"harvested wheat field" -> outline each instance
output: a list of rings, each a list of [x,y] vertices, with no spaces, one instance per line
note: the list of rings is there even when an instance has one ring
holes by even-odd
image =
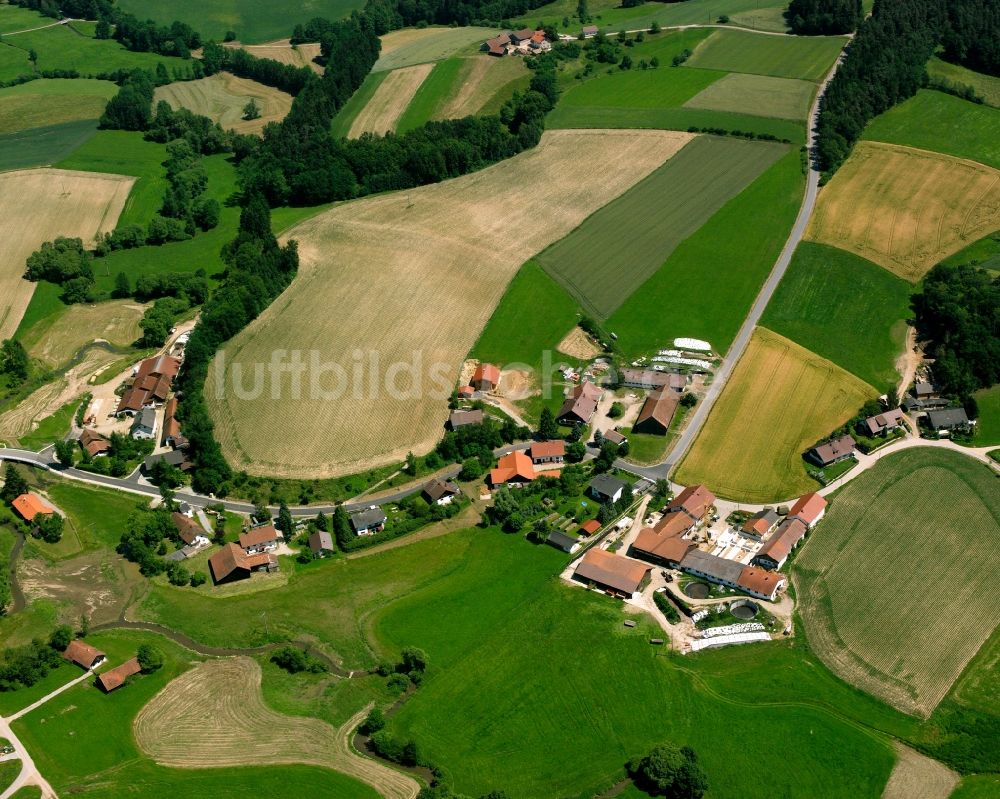
[[[34,284],[22,279],[27,257],[44,242],[59,236],[78,237],[89,243],[97,233],[113,230],[134,182],[134,177],[53,169],[32,169],[0,173],[0,340],[12,337],[34,292]]]
[[[265,705],[261,691],[261,670],[257,662],[245,656],[202,663],[171,682],[140,711],[133,722],[137,747],[160,764],[177,768],[211,768],[257,764],[303,764],[327,767],[371,785],[386,799],[413,799],[419,791],[419,784],[410,777],[352,751],[348,741],[368,712],[366,707],[338,730],[318,719],[280,715]]]
[[[30,355],[53,367],[63,364],[74,357],[85,346],[96,341],[105,342],[116,348],[129,347],[142,335],[139,322],[147,306],[131,300],[113,300],[92,305],[77,304],[70,306],[57,316],[45,319],[23,333],[22,340]]]
[[[463,59],[457,82],[457,90],[434,112],[433,119],[456,119],[475,114],[502,89],[520,78],[525,78],[530,74],[523,59],[515,58],[498,58],[480,55],[474,57]]]
[[[882,795],[882,799],[948,799],[959,782],[958,774],[936,761],[906,746],[895,741],[894,745],[898,758]]]
[[[251,80],[238,77],[227,72],[220,72],[212,76],[192,81],[181,81],[158,87],[154,94],[154,102],[165,100],[175,109],[183,107],[219,123],[224,128],[247,134],[260,134],[266,124],[284,119],[291,107],[293,98],[290,94]],[[257,104],[262,115],[255,120],[243,120],[243,109],[252,98]]]
[[[824,188],[806,234],[809,239],[842,248],[866,258],[914,283],[940,260],[1000,228],[1000,171],[972,161],[906,147],[866,141],[858,143],[851,157]]]
[[[411,65],[441,60],[498,34],[500,30],[481,27],[452,27],[444,27],[408,28],[389,32],[381,37],[380,57],[373,68],[373,72],[387,71]]]
[[[291,287],[218,355],[205,392],[224,453],[237,468],[281,476],[328,477],[400,461],[408,451],[427,452],[442,435],[448,400],[463,361],[521,264],[654,170],[692,138],[691,134],[665,131],[613,131],[569,130],[546,132],[536,148],[481,171],[438,184],[342,204],[304,222],[285,235],[299,242],[300,269]],[[297,351],[308,361],[314,357],[320,366],[308,369],[297,398],[290,379],[256,392],[251,377],[280,350]],[[602,180],[580,180],[574,164],[601,164]],[[399,365],[417,361],[412,373],[399,373]],[[400,386],[392,397],[384,386]]]
[[[817,532],[806,542],[795,564],[796,593],[810,647],[837,676],[905,712],[925,718],[932,713],[1000,622],[1000,607],[995,600],[996,575],[1000,569],[1000,495],[996,490],[996,476],[989,467],[962,454],[938,448],[917,447],[882,457],[877,464],[848,483],[836,496]]]
[[[369,101],[359,113],[352,124],[348,134],[348,138],[358,138],[364,133],[384,134],[395,130],[397,124],[403,113],[409,105],[420,86],[433,69],[434,64],[421,64],[395,70],[387,75],[377,88]]]
[[[801,457],[805,449],[852,417],[866,400],[878,394],[872,387],[830,362],[767,329],[758,327],[691,449],[682,462],[674,479],[684,485],[704,483],[723,498],[747,502],[778,502],[819,487],[807,474]]]
[[[324,68],[316,63],[315,59],[320,56],[321,45],[317,43],[303,43],[293,46],[288,38],[257,45],[224,45],[228,46],[238,46],[255,56],[259,58],[266,58],[296,67],[307,66],[319,74],[323,74]]]

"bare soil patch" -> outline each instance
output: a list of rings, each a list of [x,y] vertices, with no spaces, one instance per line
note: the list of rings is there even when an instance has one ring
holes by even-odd
[[[882,799],[947,799],[959,782],[959,775],[938,762],[923,755],[908,747],[896,742],[895,747],[898,759],[882,794]]]
[[[600,355],[601,350],[586,333],[579,326],[574,326],[572,330],[567,334],[557,346],[558,351],[577,359],[584,360],[590,360]]]
[[[412,100],[417,90],[433,69],[434,64],[421,64],[394,70],[381,82],[369,101],[359,113],[352,124],[348,134],[349,138],[358,138],[364,133],[384,134],[395,130],[398,121]]]
[[[338,730],[318,719],[282,715],[265,706],[261,690],[261,670],[256,661],[243,656],[201,663],[171,682],[142,709],[133,722],[137,746],[159,764],[179,768],[212,768],[244,765],[249,762],[260,764],[303,764],[327,767],[367,783],[388,799],[414,799],[420,787],[412,778],[353,752],[348,739],[368,712],[363,709]]]
[[[408,451],[426,453],[442,434],[449,398],[463,361],[523,260],[574,229],[588,215],[635,184],[681,148],[692,135],[675,131],[547,131],[536,149],[476,173],[442,183],[342,204],[301,224],[286,235],[299,241],[300,269],[291,287],[228,346],[210,371],[206,394],[225,455],[239,468],[261,473],[305,477],[333,476],[402,460]],[[237,396],[232,379],[236,363],[244,376],[242,389],[251,388],[254,364],[267,363],[277,349],[296,350],[324,365],[325,371],[311,370],[296,399],[289,380],[271,390]],[[576,164],[602,163],[601,180],[580,180]],[[390,373],[392,364],[414,364],[412,372]]]
[[[110,231],[116,224],[134,182],[134,177],[46,168],[16,171],[0,174],[0,340],[11,337],[16,330],[34,291],[34,284],[22,279],[27,257],[44,242],[58,236],[79,237],[89,243],[98,232]]]
[[[181,81],[158,87],[154,95],[154,102],[165,100],[175,109],[182,107],[208,117],[228,129],[247,134],[260,134],[266,124],[283,119],[290,110],[293,99],[291,95],[269,86],[225,72],[221,72],[209,77],[193,81]],[[258,106],[261,114],[259,118],[252,120],[243,120],[243,108],[253,99]]]

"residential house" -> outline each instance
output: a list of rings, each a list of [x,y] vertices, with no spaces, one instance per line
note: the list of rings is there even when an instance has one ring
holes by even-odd
[[[585,38],[592,38],[598,34],[599,28],[595,25],[588,25],[583,27],[582,32]]]
[[[314,556],[320,558],[324,558],[332,555],[334,551],[334,547],[332,535],[328,532],[322,531],[316,531],[310,535],[308,541],[310,549]]]
[[[805,535],[808,529],[805,523],[797,518],[790,518],[785,520],[757,553],[752,561],[768,570],[778,570],[783,567],[788,557]]]
[[[182,513],[174,511],[171,516],[179,536],[185,545],[196,548],[200,548],[209,545],[210,541],[208,535],[204,529],[190,518]]]
[[[128,678],[141,672],[141,667],[137,657],[135,657],[106,672],[101,673],[97,679],[97,684],[106,694],[124,685]]]
[[[188,439],[182,434],[179,422],[176,417],[177,401],[177,397],[171,397],[166,403],[164,413],[163,436],[163,444],[171,447],[175,449],[183,449],[188,447]]]
[[[80,436],[79,441],[81,448],[92,458],[106,456],[111,447],[109,439],[91,429],[88,428],[83,430]]]
[[[156,463],[162,461],[183,471],[189,471],[193,465],[189,459],[186,450],[173,450],[166,452],[148,456],[144,459],[142,467],[144,472],[149,473]]]
[[[134,420],[130,430],[131,437],[135,439],[153,439],[156,433],[157,425],[156,412],[154,408],[150,406],[146,406],[134,415]]]
[[[920,400],[926,400],[940,398],[940,392],[932,382],[919,380],[914,383],[913,390],[913,395]]]
[[[624,598],[630,598],[637,592],[651,570],[648,564],[622,557],[598,548],[587,551],[574,571],[574,579],[590,584],[612,595]]]
[[[63,653],[63,657],[67,660],[74,663],[87,670],[92,670],[98,666],[106,660],[106,654],[80,639],[74,639],[69,644]]]
[[[790,510],[787,519],[799,519],[811,530],[824,516],[827,502],[820,494],[813,492],[802,496],[794,503]]]
[[[56,512],[36,494],[32,493],[26,493],[18,496],[11,503],[14,510],[27,522],[32,522],[39,515],[49,515]]]
[[[565,455],[565,442],[562,440],[553,440],[533,443],[529,450],[531,459],[533,464],[552,463],[563,463]]]
[[[509,35],[512,43],[516,45],[530,41],[535,31],[533,28],[526,28],[520,30],[511,32]]]
[[[115,415],[135,415],[144,408],[163,403],[167,398],[173,381],[179,370],[181,361],[176,357],[161,355],[143,360],[138,366],[134,378],[120,400]]]
[[[821,467],[828,466],[853,456],[856,443],[852,436],[846,434],[815,447],[807,453],[807,457]]]
[[[588,381],[584,381],[572,389],[563,404],[556,418],[559,423],[569,426],[580,424],[588,424],[596,411],[603,392],[597,385]]]
[[[632,429],[634,433],[645,433],[659,435],[666,435],[679,404],[678,395],[667,388],[662,388],[654,391],[647,396]]]
[[[364,510],[355,512],[350,514],[350,522],[355,534],[359,536],[374,535],[384,530],[387,517],[383,510],[378,506],[372,506]]]
[[[275,551],[283,537],[282,533],[270,524],[265,524],[240,533],[239,538],[240,547],[249,555]]]
[[[932,430],[937,432],[944,431],[952,431],[958,428],[964,428],[970,426],[970,421],[964,408],[946,408],[939,410],[931,410],[927,412],[927,421]]]
[[[905,414],[897,408],[876,415],[868,418],[858,425],[859,432],[863,434],[871,437],[883,435],[899,428],[905,426]]]
[[[465,426],[484,423],[484,412],[480,409],[473,410],[455,410],[451,412],[449,416],[448,425],[453,431]]]
[[[547,52],[551,50],[551,44],[546,37],[544,30],[535,30],[529,42],[529,47],[533,50],[544,52]]]
[[[453,482],[435,478],[428,482],[424,487],[422,493],[428,503],[444,506],[450,504],[461,492],[460,488]]]
[[[507,485],[519,486],[532,481],[538,476],[530,459],[526,453],[518,450],[503,456],[498,460],[497,467],[491,470],[489,479],[492,486]]]
[[[278,571],[278,562],[276,557],[273,553],[265,552],[249,555],[238,545],[234,543],[225,543],[221,549],[209,558],[209,566],[215,583],[220,584],[248,578],[255,572],[264,571],[269,572]]]
[[[684,489],[668,503],[666,513],[671,514],[681,512],[685,514],[696,524],[701,524],[711,516],[714,510],[715,496],[706,486],[700,485],[690,486]]]
[[[511,34],[508,32],[500,34],[496,37],[489,39],[482,45],[481,49],[490,55],[498,57],[502,57],[506,55],[508,51],[508,47],[511,43]]]
[[[619,501],[622,497],[626,487],[626,483],[622,480],[607,474],[599,474],[593,478],[588,489],[589,494],[600,502],[614,503]]]
[[[486,363],[481,363],[476,369],[470,384],[475,389],[480,391],[489,392],[494,390],[499,386],[500,380],[500,371],[498,367],[492,364]]]
[[[552,530],[546,540],[547,543],[569,554],[572,554],[579,550],[581,545],[578,540],[558,530]]]
[[[780,517],[773,509],[766,508],[756,513],[747,520],[740,528],[740,533],[745,536],[755,540],[760,541],[766,536],[773,531],[778,524]]]
[[[603,439],[616,445],[616,446],[620,446],[628,441],[626,436],[616,429],[612,429],[603,433]]]

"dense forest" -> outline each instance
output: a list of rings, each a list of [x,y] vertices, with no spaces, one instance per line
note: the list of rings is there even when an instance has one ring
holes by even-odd
[[[1000,77],[1000,4],[995,0],[949,0],[948,15],[941,42],[945,59],[977,71]]]
[[[938,265],[924,278],[923,292],[912,297],[918,339],[929,342],[926,355],[934,359],[934,379],[944,393],[966,401],[974,391],[1000,383],[1000,277],[992,277],[986,270],[970,265],[951,267]]]
[[[862,0],[791,0],[785,15],[787,21],[793,32],[798,35],[837,35],[853,32],[862,21]]]

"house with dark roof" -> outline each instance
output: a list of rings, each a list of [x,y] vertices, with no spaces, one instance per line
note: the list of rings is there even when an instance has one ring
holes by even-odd
[[[766,536],[773,531],[778,524],[780,517],[773,509],[766,508],[752,515],[740,528],[741,534],[754,540],[761,541]]]
[[[677,393],[682,393],[688,383],[688,377],[678,373],[649,369],[627,368],[620,371],[620,381],[623,386],[648,390],[664,389],[668,388]]]
[[[715,496],[706,486],[700,484],[685,488],[667,504],[666,514],[682,512],[688,516],[695,524],[700,524],[710,517],[714,510]]]
[[[560,424],[571,426],[579,424],[588,424],[596,411],[603,392],[598,386],[591,382],[585,381],[573,388],[567,396],[556,418]]]
[[[592,480],[588,488],[588,493],[594,498],[603,503],[616,503],[622,498],[627,484],[622,480],[607,474],[598,474]]]
[[[552,440],[533,443],[529,450],[531,460],[534,464],[551,463],[563,463],[565,455],[565,441],[561,440]]]
[[[800,519],[810,530],[824,517],[827,501],[815,491],[802,496],[791,506],[787,519]]]
[[[156,413],[154,408],[150,406],[145,406],[134,415],[134,420],[130,430],[131,437],[135,439],[153,439],[156,434],[157,424]]]
[[[272,572],[278,570],[278,562],[276,557],[273,553],[265,552],[249,555],[238,545],[234,543],[225,543],[220,550],[209,557],[209,566],[215,583],[220,584],[248,578],[255,572]]]
[[[384,530],[387,519],[385,512],[378,506],[373,506],[350,514],[350,522],[355,534],[359,536],[370,535],[374,535]]]
[[[329,532],[321,531],[316,531],[310,535],[308,541],[310,550],[315,557],[322,558],[332,555],[334,551],[334,545],[332,536]]]
[[[581,546],[578,540],[558,530],[552,530],[546,540],[546,543],[559,549],[569,554],[572,554],[579,550]]]
[[[279,542],[283,540],[283,534],[270,524],[265,524],[240,533],[239,538],[240,547],[249,555],[258,554],[264,552],[273,552],[278,548]]]
[[[604,440],[612,443],[618,446],[620,446],[628,441],[627,437],[619,431],[614,428],[603,433]]]
[[[970,421],[964,408],[947,408],[939,410],[929,410],[926,415],[927,423],[935,432],[948,431],[952,431],[956,429],[966,428],[970,425]]]
[[[158,462],[162,461],[183,471],[190,471],[193,465],[189,459],[186,451],[178,449],[147,456],[143,461],[142,468],[144,472],[149,473]]]
[[[141,667],[137,657],[134,657],[129,660],[110,670],[100,674],[97,679],[97,684],[105,693],[109,693],[125,684],[129,678],[141,672]]]
[[[633,432],[660,435],[666,435],[668,431],[679,404],[679,396],[668,388],[662,388],[652,392],[647,396],[632,428]]]
[[[778,570],[783,567],[788,557],[805,535],[808,529],[805,523],[796,518],[789,518],[782,523],[754,557],[753,562],[762,567],[769,570]]]
[[[846,434],[814,447],[807,453],[807,457],[820,467],[828,466],[846,459],[852,457],[856,443],[852,436]]]
[[[508,45],[512,44],[511,39],[511,34],[508,32],[500,34],[496,37],[487,40],[480,48],[491,56],[502,57],[506,55]]]
[[[73,639],[64,651],[62,656],[67,660],[74,663],[87,670],[92,670],[98,666],[106,660],[106,656],[103,652],[88,644],[80,639]]]
[[[91,458],[106,456],[111,447],[109,439],[93,430],[85,427],[80,436],[79,441],[81,447]]]
[[[471,410],[455,410],[451,412],[449,416],[448,425],[452,431],[468,425],[481,424],[484,420],[484,412],[480,409],[473,409]]]
[[[614,596],[625,598],[630,598],[637,592],[651,570],[648,564],[622,557],[595,547],[585,554],[573,573],[576,580],[592,585]]]
[[[450,481],[435,478],[428,482],[424,487],[422,491],[422,495],[429,504],[446,505],[450,504],[461,492],[459,486]]]
[[[486,363],[482,363],[476,368],[470,384],[476,390],[488,392],[495,390],[499,386],[500,380],[500,371],[498,367],[492,364]]]

